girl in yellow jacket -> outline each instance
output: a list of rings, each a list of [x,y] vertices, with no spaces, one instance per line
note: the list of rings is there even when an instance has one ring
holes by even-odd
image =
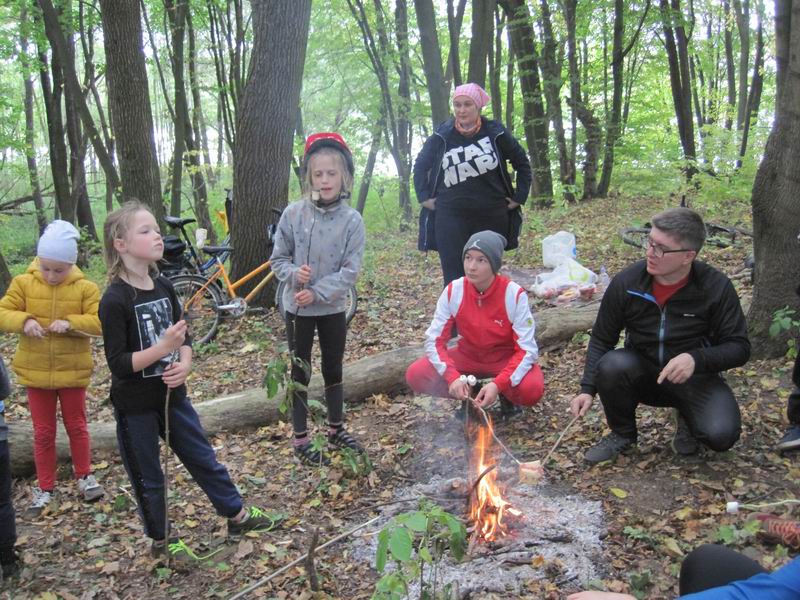
[[[47,507],[54,491],[56,470],[56,418],[57,404],[60,399],[62,416],[69,439],[74,472],[79,491],[88,502],[102,498],[104,491],[91,472],[90,447],[85,404],[86,392],[93,366],[89,336],[101,335],[98,308],[100,295],[97,285],[87,279],[76,265],[79,231],[68,222],[56,220],[48,226],[39,241],[36,258],[24,273],[13,279],[6,294],[0,301],[0,330],[22,334],[12,365],[20,384],[25,385],[34,433],[34,456],[39,486],[33,488],[33,500],[25,515],[36,518]]]

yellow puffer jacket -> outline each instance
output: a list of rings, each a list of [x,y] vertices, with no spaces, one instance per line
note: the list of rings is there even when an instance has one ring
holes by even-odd
[[[47,389],[88,386],[93,367],[89,336],[101,335],[101,327],[98,315],[100,293],[97,285],[87,279],[77,266],[73,266],[65,280],[57,286],[50,285],[42,278],[37,257],[31,264],[25,273],[13,279],[6,294],[0,301],[0,327],[3,331],[21,334],[18,347],[12,365],[20,384],[25,386]],[[42,338],[31,337],[23,334],[24,323],[30,318],[35,318],[45,330],[54,321],[60,319],[70,322],[70,330],[64,334],[48,333]]]

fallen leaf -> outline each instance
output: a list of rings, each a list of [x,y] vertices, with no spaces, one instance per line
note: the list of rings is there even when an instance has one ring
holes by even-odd
[[[671,556],[675,558],[681,558],[684,554],[680,547],[675,539],[670,537],[663,538],[663,544],[667,553]]]
[[[239,544],[237,550],[235,554],[235,558],[241,559],[247,556],[253,552],[254,548],[253,542],[249,540],[242,540]]]
[[[119,572],[120,568],[120,564],[119,561],[114,561],[105,564],[101,571],[104,574],[110,575]]]
[[[608,489],[613,495],[619,498],[623,499],[627,497],[628,496],[628,492],[622,489],[616,487],[612,487]]]

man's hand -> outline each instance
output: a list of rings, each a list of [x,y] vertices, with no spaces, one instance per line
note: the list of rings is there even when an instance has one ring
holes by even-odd
[[[693,357],[687,353],[682,353],[672,359],[667,363],[658,376],[657,383],[660,384],[665,381],[675,384],[680,384],[684,383],[693,375],[696,365]]]
[[[454,398],[460,400],[464,400],[470,397],[470,390],[469,386],[466,381],[461,381],[459,377],[449,385],[449,392],[450,396]]]
[[[475,403],[482,408],[486,409],[493,405],[498,400],[499,390],[497,386],[494,382],[490,382],[480,390],[475,399]]]
[[[520,203],[516,202],[509,198],[506,198],[508,210],[513,210],[520,206]]]
[[[571,414],[575,417],[583,417],[589,410],[593,402],[593,395],[586,393],[580,393],[571,400],[570,407]]]
[[[48,328],[49,331],[55,333],[64,333],[70,330],[71,327],[69,322],[65,320],[59,319],[52,322]]]
[[[309,265],[304,265],[299,268],[295,275],[296,282],[302,286],[308,284],[311,278],[311,269]]]
[[[162,375],[162,379],[169,389],[173,389],[178,387],[183,384],[188,376],[190,370],[190,366],[188,363],[178,362],[174,362],[165,369]]]
[[[46,335],[46,331],[38,322],[35,318],[30,318],[25,321],[23,328],[23,332],[26,336],[38,338],[42,338]]]
[[[433,198],[429,198],[421,203],[422,206],[430,210],[435,210],[435,205],[436,199],[435,197]]]
[[[299,307],[303,307],[312,304],[314,301],[314,294],[310,289],[305,289],[295,294],[295,301]]]
[[[185,320],[181,320],[170,327],[163,333],[158,343],[165,352],[165,355],[173,352],[181,347],[184,342],[187,331],[187,325]]]

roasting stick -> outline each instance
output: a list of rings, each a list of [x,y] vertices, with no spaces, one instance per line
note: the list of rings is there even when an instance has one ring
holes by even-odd
[[[525,462],[518,460],[515,456],[497,436],[486,412],[483,408],[473,403],[475,407],[479,410],[483,418],[486,423],[493,438],[507,455],[515,462],[518,468],[520,479],[526,482],[535,483],[544,475],[544,466],[557,448],[558,448],[563,439],[579,417],[573,417],[561,433],[555,443],[550,449],[542,460],[537,460]],[[474,375],[461,375],[462,380],[472,387],[478,382]]]

